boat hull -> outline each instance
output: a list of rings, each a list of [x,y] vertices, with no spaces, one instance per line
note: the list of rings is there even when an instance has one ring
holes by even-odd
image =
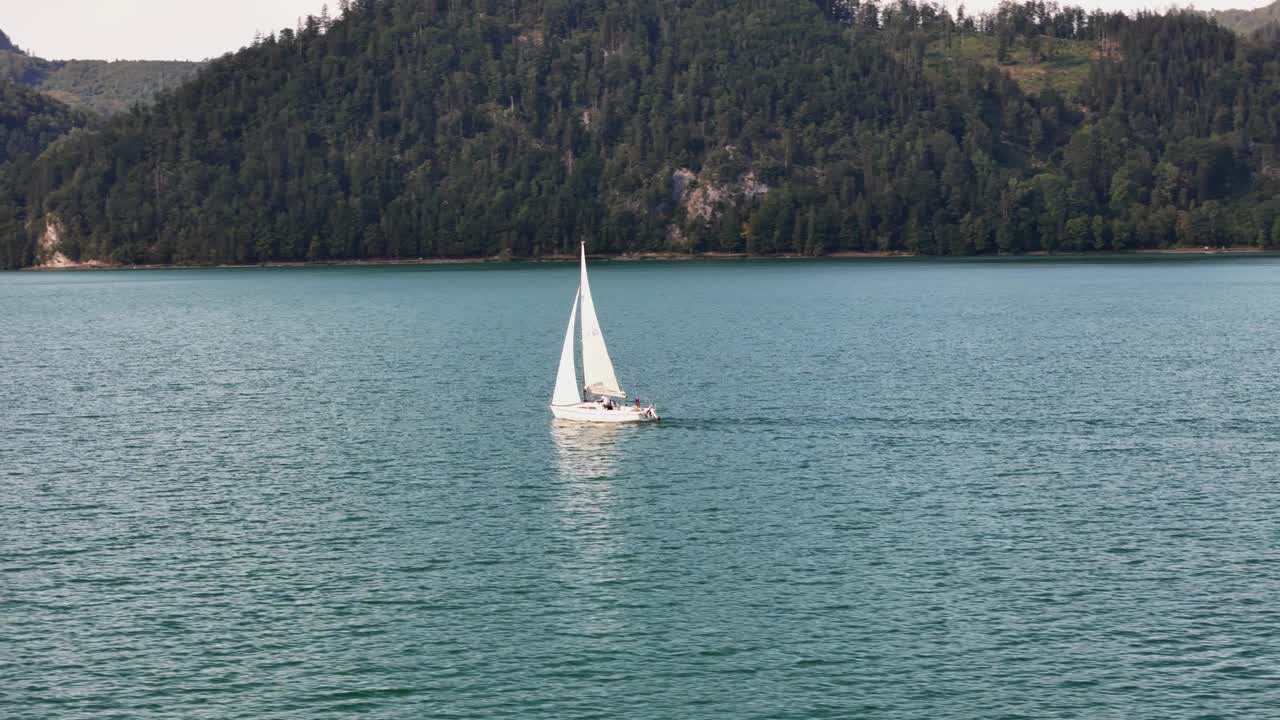
[[[645,408],[637,408],[633,406],[622,406],[611,409],[605,409],[598,403],[587,402],[574,405],[550,406],[554,417],[561,420],[580,422],[609,423],[632,423],[653,422],[660,419],[652,406]]]

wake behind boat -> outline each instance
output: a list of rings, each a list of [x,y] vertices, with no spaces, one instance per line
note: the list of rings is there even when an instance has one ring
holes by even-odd
[[[551,407],[553,415],[558,419],[585,422],[621,423],[659,421],[653,405],[642,407],[638,399],[632,404],[626,403],[626,394],[619,386],[597,317],[587,275],[584,241],[580,250],[581,277],[566,331]],[[583,376],[583,384],[579,390],[574,348],[574,329],[580,304],[582,309],[581,333]],[[584,392],[592,398],[584,399]]]

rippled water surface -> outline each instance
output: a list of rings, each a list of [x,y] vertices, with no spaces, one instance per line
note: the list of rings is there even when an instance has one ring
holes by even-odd
[[[1085,718],[1273,716],[1280,704],[1280,260],[1174,259],[1135,261],[877,261],[596,265],[593,288],[623,387],[657,403],[663,423],[639,428],[555,427],[546,408],[576,280],[572,266],[363,268],[0,274],[0,717],[17,718],[519,717],[524,718]]]

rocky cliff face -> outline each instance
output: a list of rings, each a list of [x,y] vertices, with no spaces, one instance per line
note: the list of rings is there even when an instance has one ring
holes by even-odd
[[[75,266],[77,264],[64,254],[61,249],[62,239],[64,232],[61,222],[56,215],[51,214],[45,218],[45,228],[39,240],[36,253],[36,267],[43,268],[63,268]]]
[[[685,237],[689,228],[696,225],[706,226],[712,223],[729,207],[749,208],[756,199],[770,192],[770,187],[759,180],[754,171],[748,170],[731,182],[719,180],[715,171],[705,167],[701,173],[694,173],[690,168],[680,168],[671,173],[672,198],[684,211],[684,226],[673,224],[668,232],[668,238],[675,244]]]

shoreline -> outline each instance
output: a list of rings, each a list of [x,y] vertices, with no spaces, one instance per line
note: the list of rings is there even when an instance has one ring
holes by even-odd
[[[692,254],[669,252],[651,252],[587,255],[596,261],[635,262],[750,260],[885,259],[899,258],[971,259],[1010,259],[1034,257],[1091,258],[1121,257],[1135,255],[1158,256],[1213,255],[1271,255],[1280,253],[1280,248],[1248,246],[1220,247],[1215,248],[1208,246],[1114,251],[1050,252],[1003,253],[959,256],[943,255],[936,256],[898,252],[839,251],[814,257],[795,254],[753,255],[745,253],[709,252]],[[530,258],[506,258],[498,256],[479,256],[455,258],[382,258],[303,261],[271,261],[263,263],[183,264],[127,264],[95,261],[39,265],[19,268],[20,271],[150,270],[195,269],[230,269],[438,265],[576,263],[579,258],[569,255],[547,255]]]

